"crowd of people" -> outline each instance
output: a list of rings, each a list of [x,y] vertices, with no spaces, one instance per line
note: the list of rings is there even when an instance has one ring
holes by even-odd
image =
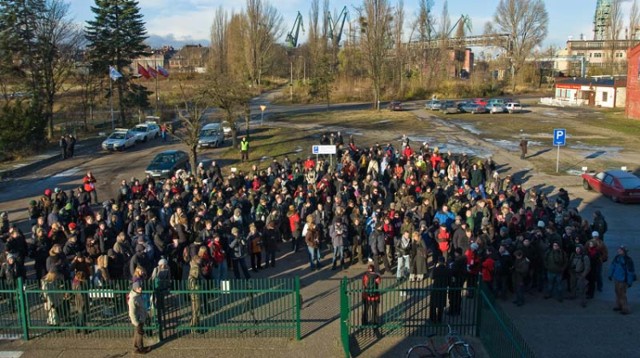
[[[27,237],[3,212],[1,230],[4,258],[0,275],[7,283],[26,276],[25,261],[33,258],[35,278],[47,282],[55,280],[86,281],[92,285],[108,286],[110,281],[131,279],[132,284],[149,279],[184,280],[194,289],[200,280],[226,281],[231,270],[235,279],[248,279],[259,270],[272,270],[277,264],[279,250],[304,251],[309,259],[309,270],[322,270],[325,255],[330,255],[331,271],[359,264],[377,274],[395,275],[396,279],[423,282],[425,278],[436,273],[438,285],[453,287],[474,286],[480,279],[500,298],[513,297],[515,305],[524,305],[527,292],[542,292],[545,298],[578,299],[583,306],[602,289],[603,266],[611,259],[609,278],[616,281],[617,309],[625,315],[630,312],[625,293],[635,279],[633,263],[623,246],[610,258],[604,241],[608,225],[600,210],[587,219],[572,207],[568,192],[561,188],[553,200],[536,188],[525,189],[514,177],[500,175],[492,158],[480,159],[403,139],[402,143],[359,147],[351,136],[346,144],[339,132],[323,135],[322,142],[338,145],[339,159],[333,169],[323,157],[274,160],[266,167],[253,166],[247,171],[230,171],[226,176],[215,160],[208,168],[200,164],[191,174],[181,171],[164,181],[151,178],[123,180],[111,201],[97,202],[96,179],[89,171],[80,186],[72,190],[46,189],[42,196],[28,205],[31,235]],[[379,282],[366,275],[366,282]]]

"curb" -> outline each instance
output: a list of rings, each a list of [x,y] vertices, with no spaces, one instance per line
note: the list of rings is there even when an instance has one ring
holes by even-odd
[[[60,160],[60,154],[56,153],[55,155],[51,155],[42,159],[28,162],[24,165],[12,169],[0,170],[0,180],[4,180],[22,176],[30,172],[52,164]],[[74,155],[89,152],[92,150],[104,140],[104,137],[91,137],[78,142]],[[17,160],[15,164],[20,163]]]

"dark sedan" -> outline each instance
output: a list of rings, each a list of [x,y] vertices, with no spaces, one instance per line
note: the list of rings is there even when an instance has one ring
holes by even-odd
[[[167,150],[156,155],[144,172],[155,178],[169,178],[174,175],[177,170],[182,169],[188,170],[189,164],[189,157],[184,151],[176,150]]]
[[[389,110],[394,111],[401,111],[403,110],[402,103],[399,101],[391,101],[389,104]]]
[[[488,112],[486,108],[476,103],[468,102],[464,102],[466,103],[463,103],[458,106],[461,112],[476,114],[477,113],[486,113]]]
[[[594,190],[601,193],[602,195],[610,197],[614,202],[635,203],[640,203],[640,178],[633,174],[622,170],[610,170],[597,173],[586,173],[582,174],[583,184],[584,189],[589,190]]]

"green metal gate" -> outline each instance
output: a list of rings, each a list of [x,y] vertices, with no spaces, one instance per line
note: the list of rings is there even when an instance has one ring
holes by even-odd
[[[145,326],[145,335],[159,341],[181,337],[199,338],[256,336],[269,337],[288,337],[301,340],[301,323],[300,318],[301,302],[299,277],[287,279],[261,279],[224,281],[220,284],[204,280],[191,285],[186,281],[172,281],[168,290],[163,291],[155,290],[149,281],[143,284],[143,297],[150,314]],[[52,335],[56,337],[87,335],[94,338],[110,338],[131,337],[133,329],[129,319],[127,301],[131,283],[127,281],[111,281],[104,287],[83,286],[73,290],[69,281],[60,281],[53,289],[43,290],[39,280],[19,281],[13,286],[0,281],[0,338],[21,338],[27,340],[32,337]]]

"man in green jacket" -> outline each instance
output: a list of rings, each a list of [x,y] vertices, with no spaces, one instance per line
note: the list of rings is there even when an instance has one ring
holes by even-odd
[[[568,262],[567,256],[560,246],[559,241],[553,241],[552,247],[545,255],[544,264],[547,271],[548,283],[547,289],[544,297],[545,299],[550,298],[553,294],[561,303],[563,299],[561,284],[565,268],[566,269]]]

